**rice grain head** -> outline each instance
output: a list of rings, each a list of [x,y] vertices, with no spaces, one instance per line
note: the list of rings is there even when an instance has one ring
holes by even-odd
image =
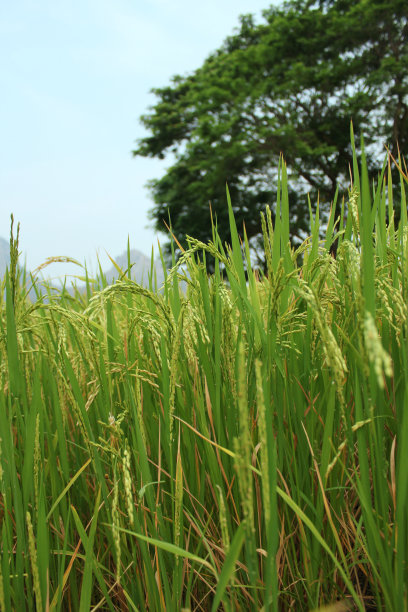
[[[36,546],[33,528],[30,514],[27,510],[26,515],[26,521],[28,534],[29,548],[29,553],[32,571],[33,583],[34,592],[36,601],[36,606],[37,610],[42,610],[42,599],[40,585],[39,569],[38,564]]]
[[[123,473],[124,489],[129,522],[132,527],[134,524],[134,503],[132,489],[132,481],[130,467],[130,455],[127,442],[123,455],[122,467]]]
[[[119,585],[120,583],[120,575],[121,553],[121,547],[119,527],[119,512],[118,507],[119,495],[118,480],[115,472],[114,481],[113,501],[112,506],[112,527],[114,543],[116,555],[116,580]]]
[[[228,528],[227,516],[224,496],[221,487],[218,485],[216,485],[219,492],[219,512],[221,533],[221,537],[224,551],[225,555],[227,555],[230,547],[230,540]]]
[[[373,364],[379,387],[383,390],[385,385],[384,380],[384,374],[388,377],[393,377],[393,366],[391,357],[385,350],[382,345],[375,322],[371,313],[367,311],[365,314],[364,323],[364,339],[369,361]]]
[[[258,419],[259,441],[261,445],[261,462],[262,484],[263,502],[264,506],[265,524],[268,525],[270,518],[270,489],[268,453],[267,444],[266,417],[265,405],[262,381],[261,364],[258,359],[255,364],[258,414]]]

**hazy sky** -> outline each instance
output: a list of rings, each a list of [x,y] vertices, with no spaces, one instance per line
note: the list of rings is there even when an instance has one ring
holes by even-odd
[[[132,157],[135,140],[145,135],[138,119],[155,100],[149,89],[166,85],[172,75],[192,71],[233,32],[240,14],[251,13],[258,15],[272,3],[267,0],[207,0],[203,2],[183,0],[4,0],[0,6],[0,237],[9,238],[11,211],[21,224],[21,249],[31,270],[51,256],[66,255],[88,263],[95,270],[97,252],[105,269],[110,265],[104,250],[114,257],[125,251],[128,234],[131,246],[149,254],[157,239],[148,225],[147,211],[152,205],[145,184],[149,178],[159,177],[167,162]],[[78,272],[76,267],[65,265],[53,265],[49,272],[53,275]],[[166,239],[164,235],[158,235],[163,243]]]

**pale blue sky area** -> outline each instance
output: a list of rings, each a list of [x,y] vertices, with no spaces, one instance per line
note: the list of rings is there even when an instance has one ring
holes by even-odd
[[[51,256],[66,255],[88,263],[95,270],[97,252],[104,268],[110,267],[105,250],[114,257],[125,251],[128,234],[131,246],[149,254],[157,239],[148,225],[147,211],[152,205],[145,184],[148,179],[160,176],[167,163],[131,157],[136,140],[144,134],[139,118],[155,100],[149,89],[166,85],[172,75],[192,71],[233,32],[241,13],[255,13],[260,19],[261,11],[272,3],[267,0],[208,0],[201,2],[186,0],[6,0],[0,4],[0,237],[9,238],[11,211],[21,224],[21,249],[31,270]],[[77,273],[77,268],[63,264],[50,268],[51,275]],[[165,235],[158,235],[162,243]]]

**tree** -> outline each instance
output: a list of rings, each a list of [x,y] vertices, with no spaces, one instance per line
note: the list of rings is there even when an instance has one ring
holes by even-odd
[[[264,22],[258,25],[250,15],[240,17],[240,28],[193,73],[187,76],[174,76],[169,86],[153,90],[158,102],[140,119],[150,134],[139,140],[134,155],[163,158],[172,152],[176,160],[161,178],[149,182],[154,204],[150,214],[157,230],[162,231],[170,215],[173,231],[182,243],[187,233],[206,242],[211,237],[210,202],[223,241],[229,238],[225,188],[227,182],[239,227],[245,222],[246,231],[253,244],[260,234],[260,211],[275,200],[278,162],[282,152],[286,161],[290,187],[292,237],[300,239],[308,221],[307,192],[315,204],[318,192],[322,208],[328,209],[338,185],[342,189],[347,187],[352,154],[349,135],[350,119],[356,133],[364,134],[369,167],[374,173],[383,161],[386,144],[395,152],[408,150],[408,3],[404,0],[290,0],[278,8],[272,7],[263,12]]]

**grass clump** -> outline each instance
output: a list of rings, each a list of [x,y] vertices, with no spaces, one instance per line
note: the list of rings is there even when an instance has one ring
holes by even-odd
[[[408,450],[407,222],[404,177],[401,172],[401,220],[395,228],[390,164],[386,164],[376,186],[369,188],[364,167],[354,166],[354,185],[337,221],[332,212],[323,241],[318,212],[311,216],[310,236],[296,252],[288,243],[289,212],[285,166],[281,168],[280,194],[274,220],[268,208],[263,221],[266,272],[253,270],[246,235],[240,240],[229,203],[232,244],[224,247],[216,233],[209,246],[195,241],[167,277],[162,292],[137,286],[125,274],[114,285],[88,280],[86,294],[48,293],[47,301],[28,302],[17,265],[6,275],[0,313],[0,610],[315,610],[331,603],[336,610],[406,610],[408,573],[408,475],[405,458]],[[207,257],[215,257],[215,273],[208,278],[205,263]],[[330,254],[337,240],[337,257]]]

